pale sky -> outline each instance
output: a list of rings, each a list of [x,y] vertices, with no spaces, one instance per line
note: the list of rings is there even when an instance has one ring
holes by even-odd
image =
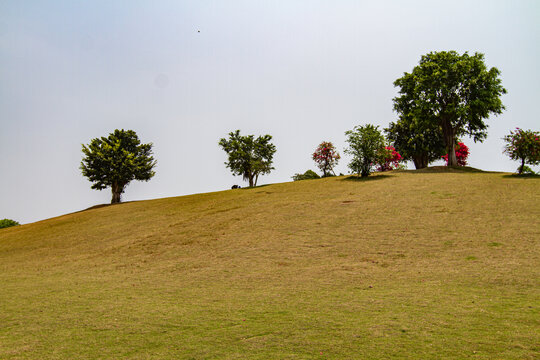
[[[131,182],[123,196],[124,202],[230,189],[233,184],[247,185],[225,167],[226,154],[218,147],[218,140],[237,128],[244,134],[271,134],[277,149],[272,174],[259,178],[259,184],[291,181],[292,174],[316,168],[310,155],[321,141],[332,141],[343,156],[336,172],[348,173],[344,131],[370,122],[383,128],[396,119],[391,103],[397,92],[392,83],[415,66],[422,55],[432,51],[484,52],[487,65],[497,67],[508,94],[501,98],[507,109],[501,116],[488,118],[489,130],[487,141],[475,144],[468,138],[462,139],[470,148],[470,166],[486,170],[514,172],[518,165],[502,153],[502,137],[516,127],[539,130],[538,102],[540,98],[540,1],[433,1],[288,0],[258,1],[166,1],[0,0],[0,217],[28,223],[110,202],[110,190],[96,191],[80,173],[81,144],[121,128],[135,130],[143,142],[153,142],[157,175],[149,182]]]

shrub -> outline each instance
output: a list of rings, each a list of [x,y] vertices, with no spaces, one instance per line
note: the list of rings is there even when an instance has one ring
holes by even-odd
[[[466,166],[467,164],[467,159],[469,155],[469,148],[462,142],[458,142],[458,143],[455,148],[455,152],[458,166]],[[448,154],[447,154],[442,157],[445,161],[447,166],[448,166]]]
[[[403,158],[396,150],[393,146],[385,146],[386,153],[384,161],[377,163],[377,171],[381,172],[404,168],[400,163]]]
[[[1,220],[0,221],[0,228],[5,228],[20,225],[18,222],[10,219],[3,219]]]
[[[536,175],[536,174],[529,166],[525,165],[524,165],[522,170],[522,174],[527,175]]]
[[[300,174],[298,173],[296,174],[292,177],[294,181],[304,180],[315,179],[319,179],[320,177],[318,174],[311,170],[307,170],[304,174]]]

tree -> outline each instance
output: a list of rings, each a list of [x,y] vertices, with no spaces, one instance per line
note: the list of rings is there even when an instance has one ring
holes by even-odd
[[[119,130],[117,129],[107,137],[96,138],[91,140],[90,144],[86,145],[82,145],[82,151],[84,155],[80,168],[82,171],[83,176],[87,177],[93,184],[91,189],[102,190],[111,186],[112,194],[111,204],[118,203],[121,201],[121,195],[124,191],[126,186],[133,180],[148,181],[155,175],[153,169],[157,163],[152,156],[152,143],[146,144],[142,144],[133,130]]]
[[[229,139],[221,138],[219,144],[228,155],[228,161],[224,163],[231,171],[236,176],[242,175],[244,180],[248,181],[250,187],[256,186],[259,175],[270,173],[274,169],[272,166],[273,156],[276,151],[276,147],[269,141],[273,138],[269,135],[260,136],[255,139],[254,135],[240,136],[240,129],[233,132],[229,133]]]
[[[510,131],[510,134],[504,137],[503,139],[506,143],[504,150],[504,153],[508,154],[512,160],[520,160],[521,164],[518,169],[518,174],[522,174],[526,168],[525,164],[536,165],[540,164],[540,135],[538,131],[527,130],[523,130],[517,127],[515,131]]]
[[[323,177],[333,175],[335,176],[333,169],[338,163],[340,158],[340,155],[337,151],[334,146],[331,142],[323,142],[319,144],[315,151],[312,155],[312,158],[316,163],[319,168],[323,173]]]
[[[455,145],[457,137],[464,135],[470,136],[476,141],[483,141],[487,135],[487,126],[483,120],[488,118],[492,114],[500,114],[505,109],[499,97],[507,91],[501,86],[500,71],[494,67],[488,70],[484,62],[484,54],[476,53],[471,57],[466,51],[462,56],[454,51],[440,51],[423,55],[418,66],[413,69],[412,73],[406,73],[394,82],[394,86],[399,87],[399,96],[394,98],[394,110],[403,116],[413,118],[417,127],[416,131],[423,131],[437,126],[440,130],[449,156],[448,166],[456,166]]]
[[[430,163],[438,159],[445,154],[446,150],[442,134],[437,125],[422,129],[416,125],[412,117],[401,116],[397,122],[391,122],[388,128],[385,129],[386,134],[389,141],[403,157],[403,160],[412,160],[416,169],[426,168]]]
[[[351,161],[348,165],[353,172],[364,177],[368,176],[372,171],[374,166],[378,163],[384,162],[385,156],[386,156],[385,141],[384,137],[378,129],[378,126],[368,124],[364,126],[357,126],[352,130],[346,131],[348,145],[350,146],[344,151],[353,157]]]
[[[456,144],[455,151],[457,163],[458,166],[466,166],[467,164],[467,159],[469,155],[469,148],[462,142],[457,141],[459,142]],[[448,166],[448,154],[446,154],[442,157],[445,161],[447,166]]]

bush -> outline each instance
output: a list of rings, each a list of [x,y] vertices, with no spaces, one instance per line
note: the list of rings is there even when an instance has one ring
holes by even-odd
[[[384,161],[378,163],[376,169],[380,172],[388,171],[397,169],[401,169],[404,167],[401,163],[403,158],[396,150],[393,146],[385,146],[386,153]]]
[[[320,177],[318,174],[311,170],[307,170],[304,174],[300,174],[298,173],[296,174],[292,177],[294,181],[304,180],[315,179],[319,179]]]
[[[536,175],[536,174],[529,166],[525,165],[524,165],[522,169],[522,170],[521,174],[526,175]],[[518,170],[519,172],[519,167]]]
[[[462,142],[458,142],[458,143],[455,148],[455,153],[458,167],[459,166],[466,166],[467,164],[467,159],[469,155],[469,148]],[[447,167],[448,165],[448,154],[446,154],[441,158],[445,160]]]
[[[5,228],[20,225],[18,222],[10,219],[3,219],[1,220],[0,221],[0,228]]]

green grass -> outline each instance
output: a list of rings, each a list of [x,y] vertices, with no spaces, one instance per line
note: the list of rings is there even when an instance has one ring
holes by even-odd
[[[502,173],[433,169],[421,172],[399,170],[367,181],[338,177],[100,207],[32,224],[0,230],[0,359],[165,359],[536,359],[540,351],[540,181],[533,177],[507,177]]]

